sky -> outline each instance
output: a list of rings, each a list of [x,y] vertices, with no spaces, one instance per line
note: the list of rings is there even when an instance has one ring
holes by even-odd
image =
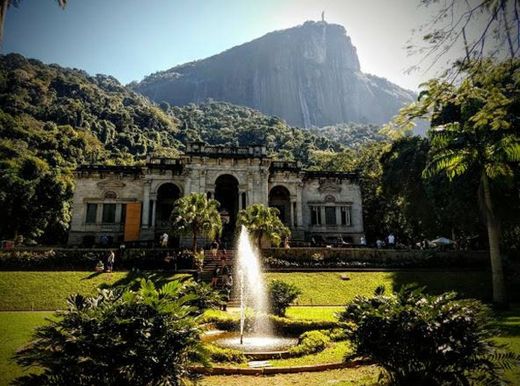
[[[111,75],[125,84],[154,72],[168,69],[176,65],[210,56],[259,37],[269,32],[299,25],[308,20],[319,20],[324,10],[326,22],[343,25],[357,49],[362,71],[384,77],[405,88],[417,90],[420,83],[435,75],[439,68],[428,71],[415,71],[409,74],[405,71],[421,59],[417,56],[408,56],[405,47],[413,35],[412,31],[431,18],[432,10],[418,6],[419,0],[218,0],[68,0],[66,8],[62,10],[54,0],[22,0],[18,7],[11,7],[8,11],[4,28],[4,40],[1,49],[2,53],[14,52],[49,63],[82,69],[91,74],[101,73]]]

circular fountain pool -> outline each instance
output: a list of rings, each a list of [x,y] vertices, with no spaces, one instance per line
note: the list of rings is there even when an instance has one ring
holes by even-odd
[[[271,336],[255,335],[245,335],[241,344],[240,339],[240,333],[225,333],[215,337],[212,343],[221,347],[234,349],[242,351],[245,353],[254,353],[265,352],[278,353],[286,351],[289,348],[297,344],[298,339],[296,338]]]

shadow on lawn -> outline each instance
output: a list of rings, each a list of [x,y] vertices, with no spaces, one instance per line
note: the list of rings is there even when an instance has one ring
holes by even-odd
[[[81,279],[81,281],[88,280],[92,279],[99,276],[103,274],[105,272],[94,272],[89,275]]]
[[[394,291],[398,291],[402,286],[409,284],[415,284],[421,287],[425,287],[425,292],[436,295],[444,292],[453,291],[457,292],[461,298],[474,298],[487,302],[491,301],[492,288],[491,285],[491,272],[487,271],[401,271],[392,273],[392,286]]]

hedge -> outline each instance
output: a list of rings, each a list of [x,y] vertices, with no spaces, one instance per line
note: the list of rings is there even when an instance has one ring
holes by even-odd
[[[324,268],[406,268],[410,267],[419,268],[459,267],[472,268],[484,268],[489,266],[489,256],[487,251],[455,251],[421,250],[354,248],[292,248],[288,249],[280,248],[263,249],[264,262],[265,266],[273,269]]]
[[[174,269],[174,261],[168,263],[164,260],[167,255],[175,256],[177,269],[193,269],[193,263],[191,251],[182,251],[170,249],[129,249],[122,251],[115,249],[100,249],[60,248],[52,249],[46,248],[44,249],[16,249],[0,251],[0,270],[85,270],[92,271],[100,260],[105,262],[109,251],[113,250],[116,255],[114,267],[119,270],[128,270],[135,268],[143,270],[154,269]]]
[[[268,315],[273,327],[274,331],[278,334],[285,336],[298,336],[308,331],[315,330],[330,330],[340,327],[344,327],[348,324],[342,322],[330,321],[298,319],[291,319],[272,315]],[[203,322],[206,323],[213,324],[217,329],[228,331],[237,331],[239,328],[240,320],[238,316],[224,315],[211,315],[204,317]],[[248,315],[245,321],[245,327],[248,331],[252,325],[252,317]]]

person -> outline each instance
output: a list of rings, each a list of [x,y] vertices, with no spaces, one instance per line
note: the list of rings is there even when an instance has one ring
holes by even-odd
[[[376,247],[379,249],[381,249],[383,247],[384,243],[382,240],[378,239],[377,239],[376,243]]]
[[[227,265],[226,264],[227,256],[227,252],[226,249],[223,249],[221,255],[221,266]]]
[[[110,250],[109,255],[108,253],[107,259],[106,272],[112,272],[113,267],[115,259],[115,254],[113,250]]]
[[[362,235],[360,239],[360,243],[362,246],[366,246],[366,239],[364,235]]]
[[[395,237],[392,232],[388,236],[388,247],[390,248],[394,248],[395,246]]]
[[[161,247],[167,247],[168,245],[168,239],[169,237],[167,233],[165,232],[160,238],[160,243]]]
[[[284,247],[285,249],[289,249],[290,248],[289,239],[290,238],[286,237],[284,239]]]
[[[214,270],[212,274],[211,286],[214,288],[217,286],[219,277],[220,277],[221,271],[221,267],[217,266]]]
[[[219,244],[217,240],[215,239],[211,244],[211,252],[213,259],[216,259],[217,257],[219,246]]]
[[[106,247],[108,245],[109,241],[108,236],[106,235],[101,235],[100,240],[100,244],[104,247]]]
[[[222,306],[222,310],[225,311],[227,310],[227,303],[228,303],[230,299],[233,286],[233,278],[231,272],[228,272],[228,273],[225,278],[224,287],[223,301]]]

